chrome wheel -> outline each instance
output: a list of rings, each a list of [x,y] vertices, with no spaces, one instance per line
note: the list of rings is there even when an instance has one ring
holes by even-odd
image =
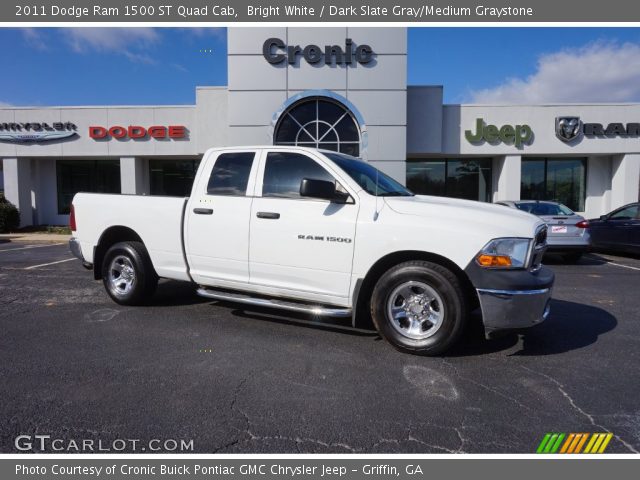
[[[109,282],[114,293],[118,295],[126,295],[131,291],[135,284],[136,280],[136,273],[132,262],[127,256],[121,255],[117,255],[112,261],[109,268]]]
[[[445,315],[444,301],[435,289],[423,282],[409,281],[403,283],[394,289],[388,298],[387,305],[387,312],[389,320],[394,329],[404,336],[414,340],[422,340],[432,336],[441,328]]]

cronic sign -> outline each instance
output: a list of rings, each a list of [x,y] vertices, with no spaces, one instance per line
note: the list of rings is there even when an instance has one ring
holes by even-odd
[[[365,64],[369,63],[373,60],[374,52],[370,45],[362,44],[356,46],[350,38],[346,38],[344,46],[336,45],[327,45],[323,47],[312,44],[302,47],[299,45],[288,45],[282,40],[278,38],[268,38],[263,45],[263,56],[270,64],[279,64],[285,62],[292,65],[296,64],[298,57],[302,56],[309,64],[316,64],[324,60],[325,64],[348,65],[355,63]]]

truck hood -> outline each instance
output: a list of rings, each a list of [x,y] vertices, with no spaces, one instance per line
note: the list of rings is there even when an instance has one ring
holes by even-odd
[[[416,195],[409,197],[384,197],[385,203],[394,211],[401,214],[418,216],[449,223],[453,221],[462,222],[468,226],[475,225],[493,238],[504,237],[521,237],[532,238],[537,227],[543,223],[540,218],[514,208],[482,202],[443,197]]]

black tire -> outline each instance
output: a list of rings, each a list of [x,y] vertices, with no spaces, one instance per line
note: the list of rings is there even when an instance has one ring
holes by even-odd
[[[407,353],[432,356],[442,354],[457,340],[464,327],[468,311],[465,293],[457,276],[447,268],[435,263],[424,261],[408,261],[393,267],[380,277],[374,288],[371,299],[371,313],[374,324],[379,333],[397,349]],[[436,314],[441,313],[442,317],[438,327],[430,334],[422,329],[420,334],[411,336],[408,330],[403,334],[402,320],[394,320],[389,312],[391,296],[398,297],[397,290],[402,291],[408,284],[414,292],[427,292],[427,299],[433,296],[434,291],[440,300],[428,301],[429,309],[440,303],[439,311],[431,311]],[[432,289],[431,293],[423,289],[423,285]],[[403,299],[402,305],[410,303]],[[423,335],[429,335],[422,338],[415,338]],[[422,325],[431,325],[423,322]]]
[[[580,259],[581,259],[583,254],[580,252],[573,252],[571,253],[563,254],[563,259],[565,263],[570,264],[574,264],[578,263]]]
[[[115,244],[109,248],[104,257],[102,268],[103,283],[108,294],[117,303],[123,305],[141,305],[146,303],[153,295],[157,286],[158,278],[150,259],[146,248],[142,242],[128,241]],[[117,277],[114,261],[122,268],[126,267],[126,276]],[[129,269],[133,273],[130,277]],[[121,281],[117,282],[119,277]]]

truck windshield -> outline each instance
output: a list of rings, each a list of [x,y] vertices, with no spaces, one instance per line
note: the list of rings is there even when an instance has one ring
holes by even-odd
[[[411,192],[398,182],[387,175],[379,171],[369,164],[348,155],[330,152],[323,152],[323,154],[333,161],[336,165],[344,171],[368,193],[375,196],[414,196]]]

